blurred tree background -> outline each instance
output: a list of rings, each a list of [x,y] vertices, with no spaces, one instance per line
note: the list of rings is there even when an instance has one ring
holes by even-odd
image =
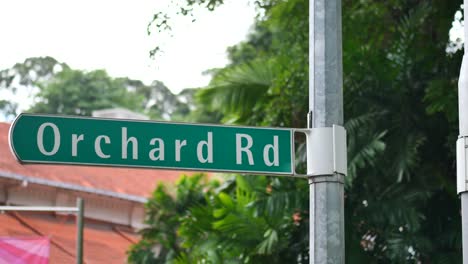
[[[461,0],[342,0],[344,116],[348,137],[348,173],[345,184],[346,263],[461,263],[461,236],[460,203],[456,192],[455,143],[458,133],[457,85],[462,52],[447,54],[448,33],[456,10],[460,8]],[[111,77],[103,70],[87,72],[74,69],[50,57],[32,58],[0,72],[0,88],[15,94],[32,96],[29,112],[88,115],[94,110],[111,107],[123,107],[146,114],[153,119],[162,120],[305,128],[308,105],[308,20],[309,0],[252,0],[258,11],[256,21],[246,40],[226,50],[231,61],[226,67],[207,71],[212,75],[210,86],[199,89],[187,89],[175,95],[160,80],[147,85],[138,80]],[[160,185],[147,203],[146,229],[141,231],[142,239],[128,250],[128,261],[134,263],[308,263],[309,208],[307,180],[253,175],[227,175],[221,182],[201,174],[181,178],[174,192]],[[192,9],[201,7],[214,11],[224,0],[188,0],[172,2],[179,7],[178,16],[193,17]],[[172,16],[157,12],[147,28],[153,34],[170,29]],[[19,112],[20,106],[12,101],[0,99],[0,114],[12,117]],[[297,167],[304,168],[304,156],[299,155]],[[160,51],[157,46],[150,54]]]
[[[83,71],[70,68],[66,63],[62,63],[51,57],[36,57],[27,59],[23,62],[15,64],[12,68],[0,70],[0,92],[7,97],[18,99],[15,100],[0,99],[0,118],[2,114],[7,120],[12,119],[22,111],[37,113],[91,116],[93,111],[107,108],[122,107],[148,115],[152,119],[161,120],[184,121],[203,119],[203,115],[206,111],[201,110],[194,99],[194,95],[197,89],[191,88],[184,89],[178,94],[174,94],[160,81],[155,80],[148,86],[141,81],[127,78],[114,78],[108,75],[105,70]],[[216,123],[219,119],[209,117]]]
[[[460,1],[444,0],[393,0],[389,1],[367,0],[358,1],[342,0],[343,22],[344,110],[348,139],[349,170],[345,185],[346,263],[461,263],[461,240],[460,205],[455,186],[455,160],[454,147],[458,129],[457,102],[457,82],[462,54],[446,54],[448,31]],[[206,183],[199,178],[182,178],[176,195],[170,195],[160,186],[147,205],[149,227],[142,231],[143,239],[129,251],[129,261],[136,263],[308,263],[308,183],[304,180],[274,177],[233,175],[225,181]],[[212,70],[213,77],[210,85],[197,93],[197,98],[205,111],[213,113],[224,123],[245,124],[259,126],[305,127],[308,99],[308,0],[255,0],[259,13],[255,25],[246,41],[228,49],[230,64],[224,68]],[[189,15],[193,6],[201,5],[214,10],[222,1],[183,1],[181,15]],[[151,25],[158,31],[170,26],[170,17],[158,13]]]

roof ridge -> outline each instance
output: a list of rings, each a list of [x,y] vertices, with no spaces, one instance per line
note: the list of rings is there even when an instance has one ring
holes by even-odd
[[[135,195],[125,194],[115,192],[106,190],[89,187],[79,185],[75,184],[49,180],[45,179],[32,177],[18,174],[0,170],[0,178],[5,178],[17,180],[30,182],[36,184],[50,186],[58,188],[67,189],[75,191],[90,193],[105,196],[126,200],[134,202],[145,203],[147,202],[147,198],[145,197]]]

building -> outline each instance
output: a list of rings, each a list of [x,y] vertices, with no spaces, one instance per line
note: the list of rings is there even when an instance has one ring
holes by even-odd
[[[142,169],[116,168],[52,165],[23,165],[19,164],[9,150],[8,135],[10,124],[6,123],[0,123],[0,203],[4,205],[49,206],[63,206],[72,207],[76,205],[76,200],[79,196],[85,200],[84,259],[85,263],[126,263],[126,251],[130,245],[138,240],[137,230],[143,227],[144,211],[144,204],[158,183],[174,183],[182,173],[177,171]],[[0,237],[10,237],[45,236],[50,238],[51,245],[50,256],[50,263],[75,263],[76,231],[75,216],[70,214],[47,212],[42,213],[4,212],[0,214]]]
[[[92,112],[92,116],[94,117],[111,118],[128,119],[145,120],[150,120],[148,119],[150,118],[145,115],[134,112],[124,108],[107,108],[109,109],[96,110]]]

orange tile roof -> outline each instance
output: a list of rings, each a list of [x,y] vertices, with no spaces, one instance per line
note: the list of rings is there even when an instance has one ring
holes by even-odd
[[[7,213],[5,214],[0,214],[0,236],[17,237],[48,236],[51,242],[50,257],[50,263],[59,263],[64,264],[76,262],[76,226],[74,216],[55,216],[50,213]],[[84,263],[100,264],[109,263],[126,263],[126,252],[132,243],[131,239],[136,240],[136,236],[121,230],[115,231],[115,227],[108,224],[86,221],[84,231],[84,242],[83,249]]]
[[[184,172],[168,170],[139,169],[125,168],[117,168],[78,166],[54,165],[23,165],[17,162],[17,161],[10,151],[8,140],[8,133],[10,124],[0,122],[0,173],[25,176],[50,181],[84,187],[92,189],[103,190],[120,194],[142,197],[149,197],[152,192],[155,188],[158,182],[163,182],[174,183],[183,173],[192,174],[189,172]]]

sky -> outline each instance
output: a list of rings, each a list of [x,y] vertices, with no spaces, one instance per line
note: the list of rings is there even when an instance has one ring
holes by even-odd
[[[203,9],[195,10],[196,21],[191,24],[191,19],[180,17],[172,20],[173,24],[171,33],[147,35],[147,25],[153,14],[159,11],[171,12],[170,0],[86,0],[74,1],[52,0],[17,0],[3,2],[1,7],[0,24],[1,39],[0,44],[0,70],[12,67],[16,62],[23,62],[27,57],[49,56],[66,63],[75,69],[87,70],[104,69],[113,77],[128,77],[141,80],[148,84],[155,79],[164,82],[175,94],[185,88],[201,87],[208,83],[210,77],[201,75],[204,70],[223,66],[227,63],[226,48],[244,40],[254,20],[255,10],[248,0],[226,0],[224,5],[214,12]],[[162,46],[162,53],[153,59],[149,58],[149,51],[158,44]]]

